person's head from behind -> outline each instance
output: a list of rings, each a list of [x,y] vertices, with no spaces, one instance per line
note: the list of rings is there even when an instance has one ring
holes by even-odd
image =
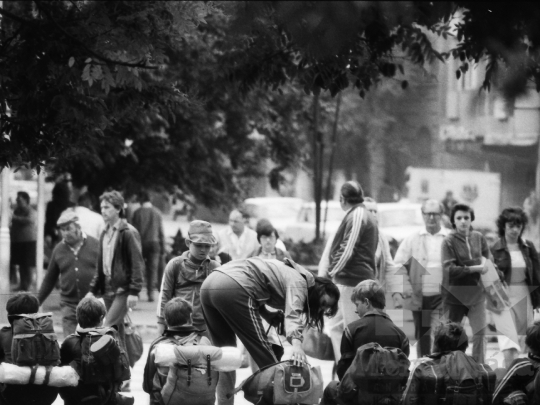
[[[527,328],[526,334],[525,343],[531,353],[536,356],[540,356],[540,321],[536,321],[535,323]]]
[[[188,325],[192,325],[192,314],[193,310],[191,304],[183,298],[177,297],[167,302],[167,303],[164,307],[164,317],[168,328],[171,328]]]
[[[106,310],[105,306],[101,301],[94,297],[88,297],[81,300],[76,309],[76,315],[78,323],[81,328],[93,328],[100,327],[106,314]]]
[[[145,190],[138,192],[138,199],[139,203],[143,204],[151,201],[149,192]]]
[[[471,223],[475,220],[475,216],[474,211],[471,207],[465,204],[460,203],[453,206],[451,211],[450,220],[453,228],[458,232],[462,234],[468,234],[471,228]]]
[[[33,294],[25,292],[21,292],[13,296],[8,299],[6,306],[7,315],[29,314],[33,314],[39,312],[39,300]]]
[[[496,224],[497,224],[498,234],[502,238],[507,237],[507,239],[516,240],[522,236],[524,229],[528,222],[527,216],[524,211],[524,210],[519,207],[513,207],[511,208],[507,208],[503,210],[497,219]]]
[[[351,295],[351,301],[356,305],[356,312],[361,319],[366,313],[375,310],[384,310],[386,304],[385,291],[379,280],[364,280],[355,286]]]
[[[94,201],[92,200],[92,196],[87,192],[85,192],[80,195],[77,201],[77,205],[83,207],[93,210]]]
[[[244,218],[242,213],[238,210],[234,210],[230,213],[229,218],[229,225],[234,233],[238,235],[240,235],[243,233],[245,226]]]
[[[343,210],[348,210],[350,207],[364,202],[364,194],[363,190],[361,186],[358,182],[353,180],[354,181],[348,181],[342,185],[340,193],[340,200],[341,206]]]
[[[463,327],[458,323],[451,322],[449,323],[442,323],[435,327],[433,334],[433,353],[441,353],[459,350],[465,352],[468,346],[468,337]]]
[[[277,230],[272,226],[270,222],[265,222],[267,223],[258,224],[256,229],[257,233],[257,239],[261,245],[263,252],[268,253],[274,252],[276,243],[279,236]]]
[[[25,207],[29,206],[30,202],[30,197],[28,193],[23,191],[21,191],[17,193],[16,202],[19,207]]]
[[[340,294],[338,287],[333,282],[328,279],[319,277],[315,277],[315,283],[313,287],[308,288],[308,298],[304,306],[304,311],[307,315],[307,324],[312,327],[321,330],[324,326],[324,316],[332,317],[337,313]]]

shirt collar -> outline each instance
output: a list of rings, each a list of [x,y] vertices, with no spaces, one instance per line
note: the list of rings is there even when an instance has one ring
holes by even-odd
[[[441,226],[441,229],[435,234],[432,236],[447,236],[450,232],[448,229],[443,226]],[[420,231],[420,235],[431,235],[426,229],[425,227]]]
[[[151,208],[153,206],[151,202],[144,202],[142,205],[143,208]]]
[[[369,316],[381,316],[385,318],[389,319],[389,316],[383,310],[375,309],[375,308],[369,311],[364,314],[364,317]]]
[[[122,218],[119,218],[112,226],[113,229],[116,230],[118,230],[121,224],[122,220]],[[110,225],[107,225],[107,229],[108,231],[111,227]]]

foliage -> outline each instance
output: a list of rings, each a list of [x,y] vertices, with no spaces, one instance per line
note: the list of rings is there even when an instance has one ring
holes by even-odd
[[[31,166],[37,166],[49,161],[68,156],[82,147],[93,147],[94,143],[106,137],[106,131],[118,123],[133,122],[144,122],[159,115],[167,117],[180,105],[186,102],[179,84],[166,80],[165,67],[168,60],[167,53],[178,49],[186,35],[195,30],[208,14],[216,11],[212,3],[155,1],[149,2],[121,1],[10,1],[1,8],[2,26],[0,57],[0,110],[3,135],[0,139],[0,167],[13,164],[27,163]]]
[[[287,239],[284,242],[287,247],[288,252],[290,253],[293,260],[305,266],[315,266],[319,264],[325,246],[325,242],[321,239],[317,241],[307,242],[293,242]]]
[[[436,60],[443,61],[450,57],[461,60],[462,64],[456,73],[457,79],[473,64],[485,58],[489,61],[483,87],[489,89],[491,82],[500,76],[500,84],[509,96],[523,91],[529,79],[533,79],[540,92],[539,46],[540,36],[540,10],[535,2],[512,3],[508,2],[408,2],[286,1],[238,2],[236,25],[250,38],[251,47],[241,55],[234,55],[238,62],[234,76],[250,87],[260,84],[273,88],[296,79],[306,92],[318,94],[322,89],[334,95],[351,86],[363,97],[372,86],[383,78],[395,77],[404,71],[404,59],[419,65]],[[456,45],[444,52],[434,49],[430,33],[445,39],[456,37]],[[403,80],[402,86],[407,88],[408,82]]]

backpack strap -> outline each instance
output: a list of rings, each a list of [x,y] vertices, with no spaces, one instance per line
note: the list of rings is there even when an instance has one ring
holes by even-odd
[[[53,366],[47,366],[46,368],[46,372],[44,380],[43,385],[46,385],[45,386],[49,384],[49,381]]]
[[[37,370],[37,365],[31,367],[31,372],[28,384],[34,384]]]
[[[210,355],[207,355],[207,370],[208,380],[208,384],[210,387],[212,383],[211,366],[211,362]]]

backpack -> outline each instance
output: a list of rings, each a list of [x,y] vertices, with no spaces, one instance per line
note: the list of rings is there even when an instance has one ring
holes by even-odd
[[[80,370],[81,379],[84,384],[100,384],[119,383],[130,379],[129,361],[125,352],[119,344],[115,336],[116,330],[112,328],[96,328],[84,334],[79,334],[81,341],[81,361]]]
[[[159,392],[159,396],[154,394],[162,405],[176,404],[203,405],[214,405],[216,398],[216,390],[219,377],[219,372],[211,369],[211,363],[210,356],[208,354],[205,367],[194,367],[189,359],[186,365],[176,365],[169,367],[165,383]],[[178,346],[198,345],[201,337],[196,333],[192,334],[180,340],[172,338],[167,339]],[[156,375],[154,378],[155,384],[160,384],[155,379],[160,377]]]
[[[60,364],[60,350],[53,324],[52,313],[38,313],[34,314],[22,314],[9,316],[12,326],[13,337],[11,351],[13,364],[20,366],[34,366],[38,365],[47,366],[56,366]]]
[[[339,387],[338,398],[345,402],[354,402],[364,405],[397,405],[400,401],[408,379],[410,362],[407,357],[400,349],[387,347],[383,348],[377,343],[369,343],[359,347],[350,366],[344,375]]]
[[[240,384],[229,397],[243,389],[245,399],[254,404],[290,404],[294,403],[303,404],[318,404],[323,394],[323,382],[320,366],[312,367],[307,364],[300,366],[294,366],[292,361],[288,360],[263,367]]]
[[[428,362],[422,365],[419,378],[422,382],[422,390],[420,394],[424,399],[424,403],[432,405],[438,404],[453,405],[487,405],[491,404],[496,382],[496,376],[489,366],[477,363],[473,358],[460,351],[454,351],[442,356],[438,363]]]

